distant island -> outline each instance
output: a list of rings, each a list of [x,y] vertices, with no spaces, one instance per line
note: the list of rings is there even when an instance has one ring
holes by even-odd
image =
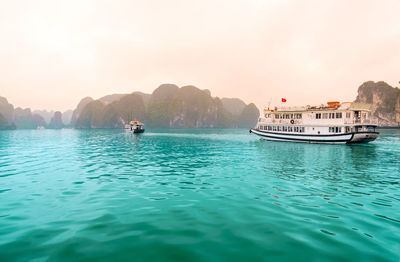
[[[82,98],[75,110],[69,110],[65,112],[40,110],[32,111],[28,108],[24,109],[9,104],[6,98],[0,96],[0,129],[35,129],[41,126],[56,129],[67,127],[82,129],[105,128],[121,128],[130,120],[135,119],[145,123],[147,127],[154,128],[249,128],[255,125],[260,114],[259,110],[253,103],[247,104],[238,98],[224,98],[212,97],[209,90],[203,90],[191,85],[180,87],[173,84],[162,84],[150,94],[135,92],[128,94],[116,94],[108,95],[96,100],[90,97]],[[379,126],[394,127],[400,127],[400,90],[382,81],[377,82],[366,81],[358,89],[358,94],[354,102],[371,104],[372,113],[378,120]]]
[[[154,90],[152,94],[147,94],[140,92],[134,92],[130,94],[118,94],[108,95],[96,100],[89,97],[83,98],[74,111],[59,112],[37,111],[32,112],[28,109],[15,108],[4,98],[0,97],[0,129],[35,129],[39,126],[50,128],[72,127],[81,129],[104,128],[121,128],[133,118],[145,123],[147,127],[156,128],[248,128],[255,125],[260,114],[259,110],[253,103],[247,104],[237,98],[224,98],[212,97],[209,90],[202,90],[194,86],[184,86],[180,88],[173,84],[163,84]]]
[[[372,113],[378,120],[378,125],[388,127],[400,127],[400,88],[395,88],[382,81],[377,82],[369,81],[362,84],[358,89],[358,94],[355,102],[359,102],[363,103],[370,104]]]

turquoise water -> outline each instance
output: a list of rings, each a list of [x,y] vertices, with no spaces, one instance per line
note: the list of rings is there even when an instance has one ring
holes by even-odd
[[[127,134],[119,130],[21,130],[0,132],[0,261],[400,261],[400,130],[384,130],[375,142],[363,145],[317,145],[264,141],[244,130],[150,130],[140,135]]]

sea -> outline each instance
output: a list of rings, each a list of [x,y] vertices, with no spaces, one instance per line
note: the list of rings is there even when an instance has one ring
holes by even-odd
[[[131,134],[121,130],[28,130],[0,131],[0,261],[147,261],[371,261],[400,261],[400,130],[381,130],[380,138],[368,144],[328,145],[265,141],[243,129],[209,129],[147,130],[142,134]]]

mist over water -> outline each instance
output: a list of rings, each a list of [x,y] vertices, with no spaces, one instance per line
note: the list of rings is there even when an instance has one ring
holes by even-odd
[[[264,141],[242,129],[152,130],[140,135],[127,134],[122,130],[21,130],[0,132],[0,261],[269,261],[398,261],[400,246],[400,130],[383,130],[380,137],[370,144],[356,145],[322,145]]]

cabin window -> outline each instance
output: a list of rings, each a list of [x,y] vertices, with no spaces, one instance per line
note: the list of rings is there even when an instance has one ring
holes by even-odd
[[[316,119],[321,119],[321,113],[316,113]]]
[[[273,126],[273,131],[276,131],[276,126]]]
[[[334,132],[334,128],[333,127],[329,127],[329,131],[330,133]]]
[[[323,119],[327,119],[328,117],[328,113],[323,113],[322,116]]]
[[[275,114],[275,119],[279,119],[279,114]]]
[[[268,130],[271,131],[272,129],[272,127],[270,126],[268,126]]]
[[[329,113],[329,119],[334,119],[335,117],[335,113]]]
[[[336,118],[342,118],[342,113],[340,112],[338,113],[336,113]]]
[[[284,133],[285,132],[287,132],[287,127],[285,125],[283,128]]]
[[[294,132],[298,132],[298,127],[294,127]]]
[[[351,113],[349,112],[346,113],[346,118],[350,118],[351,117]]]
[[[277,131],[281,131],[281,126],[278,126],[278,127]]]
[[[301,132],[304,133],[305,132],[305,128],[303,127],[301,127]]]
[[[294,117],[294,115],[292,114],[290,114],[290,118],[293,119]]]

